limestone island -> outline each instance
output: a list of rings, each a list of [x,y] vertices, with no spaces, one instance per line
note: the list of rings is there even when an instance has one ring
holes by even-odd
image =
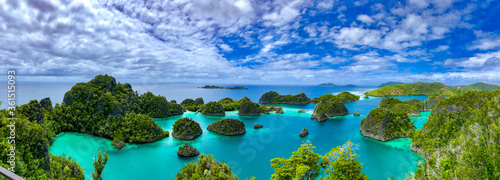
[[[350,114],[350,113],[343,103],[339,101],[335,101],[335,102],[322,103],[318,103],[315,107],[315,108],[311,117],[311,119],[316,119],[320,122],[325,121],[329,119],[329,117],[337,116],[341,116]]]
[[[245,96],[244,98],[243,98],[239,101],[240,105],[238,115],[243,116],[260,116],[261,114],[259,103],[251,102],[249,98]]]
[[[468,85],[464,85],[452,86],[452,88],[457,90],[460,91],[493,91],[499,89],[500,89],[500,85],[489,84],[481,82],[479,82],[474,84]]]
[[[209,89],[248,89],[248,88],[240,86],[228,87],[224,87],[212,85],[206,85],[200,88]]]
[[[185,118],[187,117],[179,119],[174,123],[173,127],[172,136],[177,139],[184,140],[190,140],[194,139],[202,134],[202,130],[198,122],[192,120],[191,118]]]
[[[353,115],[356,116],[360,116],[360,113],[358,112],[354,112]]]
[[[369,114],[361,121],[360,130],[363,136],[369,137],[381,141],[387,141],[398,138],[402,138],[409,137],[415,128],[414,124],[412,123],[410,119],[405,112],[399,111],[392,111],[381,108],[376,108],[371,110]]]
[[[181,157],[191,157],[198,156],[200,154],[198,150],[190,145],[186,142],[185,143],[183,146],[179,147],[178,152],[177,150],[177,155]]]
[[[222,119],[215,122],[211,124],[207,127],[207,130],[220,134],[230,136],[245,134],[246,133],[245,126],[243,122],[237,119],[225,118],[227,119]]]
[[[204,115],[213,116],[225,116],[225,110],[223,106],[219,103],[214,101],[212,101],[208,103],[204,105],[205,106],[201,109],[201,113]]]
[[[304,93],[302,93],[295,95],[281,95],[274,91],[271,91],[264,93],[259,100],[259,103],[266,104],[270,103],[275,104],[306,104],[311,103],[311,99],[307,97]]]
[[[381,100],[378,107],[370,111],[370,113],[361,121],[360,130],[364,136],[373,138],[374,139],[382,141],[387,141],[398,138],[402,138],[409,137],[413,131],[414,131],[415,127],[409,116],[420,116],[419,112],[423,109],[423,102],[419,100],[415,99],[409,100],[402,102],[400,99],[387,97]]]
[[[356,95],[349,93],[351,92],[343,92],[337,95],[329,94],[327,94],[323,95],[317,98],[316,97],[312,99],[312,102],[316,103],[320,103],[320,102],[324,103],[329,102],[339,101],[344,103],[345,102],[351,102],[358,101],[360,98],[361,97]]]
[[[453,89],[441,83],[433,82],[435,83],[414,82],[416,83],[411,83],[394,85],[382,87],[378,89],[365,93],[365,95],[380,97],[391,96],[415,95],[446,95],[450,96],[455,94]]]

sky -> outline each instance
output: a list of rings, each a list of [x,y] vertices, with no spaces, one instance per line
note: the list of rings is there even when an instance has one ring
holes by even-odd
[[[252,0],[93,0],[0,0],[0,71],[6,74],[9,69],[16,69],[18,80],[30,82],[85,82],[99,74],[110,74],[122,82],[181,82],[223,84],[300,84],[309,85],[329,82],[339,84],[376,85],[389,81],[412,82],[440,82],[450,85],[469,84],[477,82],[500,84],[500,2],[491,0],[481,1],[430,0],[384,1],[356,0],[352,1],[329,0],[325,1],[297,0],[256,1]]]

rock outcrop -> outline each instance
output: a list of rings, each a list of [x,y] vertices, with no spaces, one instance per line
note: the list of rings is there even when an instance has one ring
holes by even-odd
[[[438,102],[445,99],[445,97],[441,95],[442,96],[429,96],[424,102],[424,111],[430,111],[436,106]]]
[[[254,129],[263,128],[263,125],[255,123],[254,125]]]
[[[339,116],[347,115],[350,114],[350,113],[343,103],[336,101],[338,102],[318,103],[316,106],[311,117],[311,119],[316,119],[321,122],[321,121],[325,121],[328,120],[328,117]]]
[[[303,128],[300,133],[299,135],[300,137],[304,137],[308,135],[309,133],[307,129],[305,128]]]
[[[356,116],[360,116],[360,113],[358,112],[354,112],[353,115]]]
[[[246,133],[245,126],[243,122],[237,119],[225,118],[227,119],[222,119],[215,122],[211,124],[207,127],[207,130],[218,133],[219,134],[231,136],[244,134]]]
[[[306,111],[302,109],[300,109],[296,112],[301,113],[305,113]]]
[[[181,157],[191,157],[198,156],[200,154],[198,150],[190,145],[186,142],[185,143],[183,146],[179,147],[178,152],[177,150],[177,155]]]
[[[284,112],[282,107],[278,107],[275,112],[279,114],[283,114]]]
[[[181,118],[176,121],[173,126],[172,136],[177,139],[184,140],[190,140],[194,139],[202,134],[202,130],[199,124],[195,121],[189,118]]]
[[[120,149],[122,149],[126,144],[122,141],[113,141],[112,144],[115,148]]]

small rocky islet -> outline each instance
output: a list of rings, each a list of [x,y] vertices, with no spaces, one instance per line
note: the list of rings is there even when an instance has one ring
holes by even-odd
[[[200,153],[197,149],[193,147],[186,142],[185,143],[183,146],[179,147],[178,152],[177,150],[177,155],[181,157],[191,157],[198,156]]]

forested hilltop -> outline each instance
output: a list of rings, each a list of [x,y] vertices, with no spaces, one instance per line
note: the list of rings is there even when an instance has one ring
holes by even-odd
[[[455,89],[458,91],[492,91],[498,89],[500,89],[500,85],[487,84],[487,83],[486,83],[481,82],[477,83],[469,85],[463,85],[453,86],[451,87]]]
[[[449,96],[455,94],[453,89],[441,83],[434,82],[434,83],[415,82],[415,83],[400,84],[382,87],[378,89],[367,92],[366,95],[373,96],[381,97],[388,96],[392,96],[415,95],[445,95]]]
[[[500,179],[500,90],[496,90],[492,92],[471,91],[460,95],[451,96],[447,99],[441,100],[434,108],[423,128],[415,132],[412,138],[412,150],[424,156],[427,161],[421,169],[417,170],[415,177],[418,179]]]

